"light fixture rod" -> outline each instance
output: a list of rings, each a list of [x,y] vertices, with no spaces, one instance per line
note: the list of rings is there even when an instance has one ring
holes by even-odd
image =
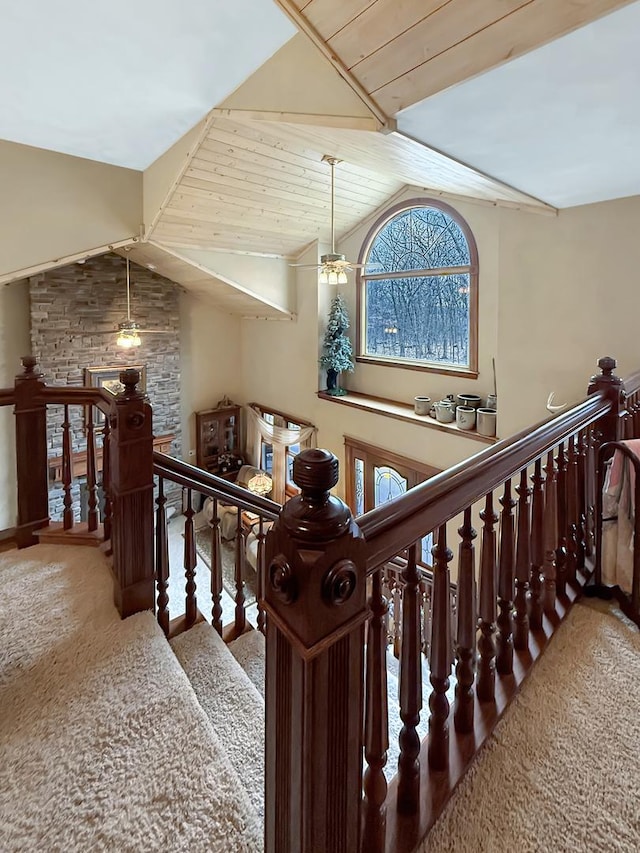
[[[335,254],[335,221],[334,217],[335,201],[335,161],[332,160],[330,164],[331,166],[331,248],[332,254]]]
[[[130,313],[130,263],[128,255],[126,258],[126,279],[127,301],[127,320],[130,321],[131,320]]]

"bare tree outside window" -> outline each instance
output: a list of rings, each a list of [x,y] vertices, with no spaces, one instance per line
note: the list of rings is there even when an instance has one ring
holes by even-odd
[[[365,266],[361,278],[364,315],[361,355],[379,359],[466,368],[472,368],[471,326],[472,320],[471,301],[475,270],[475,247],[470,247],[466,225],[449,213],[447,206],[435,202],[433,206],[411,206],[388,218],[374,235],[365,256]]]

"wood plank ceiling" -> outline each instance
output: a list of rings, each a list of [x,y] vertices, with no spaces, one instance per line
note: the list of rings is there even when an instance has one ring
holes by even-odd
[[[388,116],[393,116],[403,109],[427,97],[540,46],[633,1],[628,0],[447,0],[275,0],[300,28],[306,31],[345,74],[354,79]]]

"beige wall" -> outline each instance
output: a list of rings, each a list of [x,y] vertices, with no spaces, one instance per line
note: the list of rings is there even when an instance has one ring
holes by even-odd
[[[555,390],[558,402],[573,402],[585,395],[589,376],[597,371],[597,359],[604,355],[616,356],[622,378],[640,367],[640,353],[638,329],[640,249],[640,197],[636,197],[562,210],[556,219],[503,210],[500,215],[499,361],[498,392],[500,403],[500,430],[507,435],[546,417],[545,404],[549,393]]]
[[[186,461],[195,462],[195,457],[189,455],[189,450],[195,450],[195,412],[214,407],[225,394],[235,401],[242,401],[242,388],[241,321],[236,317],[220,312],[186,290],[181,296],[181,389],[183,456]]]
[[[22,280],[0,287],[0,388],[12,387],[15,375],[21,371],[20,357],[30,353],[28,291],[27,282]],[[15,452],[15,441],[13,407],[0,407],[0,531],[14,526],[16,517]]]
[[[4,141],[0,141],[0,232],[2,236],[2,250],[0,254],[0,277],[51,261],[137,236],[142,222],[142,173]]]

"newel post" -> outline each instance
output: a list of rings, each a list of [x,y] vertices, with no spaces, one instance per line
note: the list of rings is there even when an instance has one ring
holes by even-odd
[[[24,371],[15,377],[15,433],[16,441],[17,507],[16,539],[19,549],[39,542],[33,532],[49,524],[48,504],[46,403],[37,401],[38,395],[44,387],[43,374],[36,370],[36,359],[30,355],[21,358]]]
[[[140,378],[139,370],[127,369],[120,373],[120,380],[125,387],[115,398],[110,415],[110,487],[112,514],[111,521],[111,538],[115,584],[115,603],[123,618],[140,611],[154,608],[153,519],[153,455],[152,410],[147,397],[136,388]]]
[[[364,671],[364,624],[367,617],[365,555],[365,542],[346,505],[328,492],[338,481],[338,459],[326,450],[306,449],[294,458],[293,476],[302,493],[288,502],[267,538],[264,604],[267,613],[266,702],[266,791],[265,850],[269,853],[352,853],[359,850],[362,789]]]
[[[599,359],[598,364],[602,374],[592,376],[588,389],[589,394],[601,391],[605,391],[614,404],[612,410],[598,422],[598,429],[601,435],[601,442],[615,441],[623,438],[624,388],[622,380],[614,373],[617,363],[613,357],[604,357]]]

